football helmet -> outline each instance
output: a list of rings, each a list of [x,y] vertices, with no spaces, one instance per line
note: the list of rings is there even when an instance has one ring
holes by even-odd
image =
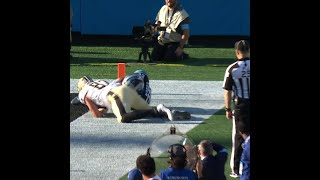
[[[151,89],[149,83],[149,79],[147,73],[143,70],[135,70],[134,73],[127,76],[124,81],[132,80],[135,78],[140,80],[133,80],[135,81],[137,82],[132,83],[132,86],[134,86],[137,93],[144,99],[145,99],[148,104],[150,104],[151,98]],[[135,87],[134,84],[136,85]]]
[[[143,70],[137,70],[133,73],[142,74],[143,74],[147,76],[147,73]]]
[[[139,95],[139,92],[143,90],[144,86],[144,82],[142,78],[139,74],[131,74],[127,76],[126,76],[123,81],[122,84],[123,85],[129,86],[130,87],[137,91]]]
[[[84,76],[82,77],[78,80],[77,87],[79,93],[85,85],[86,84],[94,81],[93,80],[93,79],[88,76]]]

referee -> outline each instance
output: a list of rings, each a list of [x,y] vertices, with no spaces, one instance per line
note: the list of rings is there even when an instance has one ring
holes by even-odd
[[[226,118],[229,119],[233,118],[232,139],[232,149],[230,161],[231,172],[230,176],[235,178],[239,176],[239,168],[241,156],[243,150],[241,145],[244,141],[242,137],[239,132],[238,125],[239,122],[244,122],[244,124],[250,124],[250,46],[248,42],[244,40],[241,40],[235,43],[235,53],[237,58],[236,62],[235,62],[228,66],[225,73],[223,85],[224,93],[224,97],[226,114]],[[231,100],[234,105],[234,111],[231,110]]]

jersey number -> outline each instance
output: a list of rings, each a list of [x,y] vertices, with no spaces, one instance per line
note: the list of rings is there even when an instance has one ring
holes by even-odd
[[[104,84],[100,84],[96,82],[93,82],[89,84],[91,86],[95,88],[100,89],[104,88],[106,86]]]
[[[244,79],[246,77],[250,77],[250,70],[243,70],[241,71],[241,75]]]

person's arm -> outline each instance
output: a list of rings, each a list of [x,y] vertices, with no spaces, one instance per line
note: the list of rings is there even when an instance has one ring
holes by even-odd
[[[221,150],[226,149],[225,147],[219,144],[212,142],[214,143],[211,143],[212,146],[214,151],[216,151],[218,154]]]
[[[124,77],[120,78],[117,79],[113,81],[116,83],[122,83],[122,82],[124,79]]]
[[[183,34],[182,34],[180,43],[178,47],[175,52],[177,56],[180,56],[182,54],[183,50],[184,47],[188,40],[190,35],[189,25],[187,22],[186,24],[182,24],[181,26]]]
[[[223,146],[219,144],[212,142],[214,143],[211,143],[212,146],[214,151],[218,152],[217,153],[215,156],[217,160],[220,160],[218,161],[223,162],[224,165],[225,163],[226,162],[228,157],[228,153],[227,149]]]
[[[99,108],[89,97],[85,96],[84,101],[85,99],[85,103],[94,117],[102,117],[104,112],[105,111],[100,111]]]
[[[103,107],[99,107],[98,110],[103,114],[107,112],[109,110],[107,108]]]
[[[120,78],[119,78],[112,81],[108,86],[113,87],[120,86],[121,85],[123,80],[124,80],[124,77]]]
[[[190,30],[188,29],[184,29],[183,32],[179,46],[179,47],[183,49],[185,44],[186,44],[189,38],[190,34]]]
[[[231,101],[232,91],[230,90],[224,90],[224,97],[226,114],[226,118],[228,119],[232,119],[232,114],[231,105]]]

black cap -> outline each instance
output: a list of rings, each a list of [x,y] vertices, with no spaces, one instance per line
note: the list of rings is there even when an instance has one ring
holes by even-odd
[[[186,158],[186,150],[184,146],[180,144],[174,144],[170,146],[168,151],[170,155],[171,158],[177,157]]]

